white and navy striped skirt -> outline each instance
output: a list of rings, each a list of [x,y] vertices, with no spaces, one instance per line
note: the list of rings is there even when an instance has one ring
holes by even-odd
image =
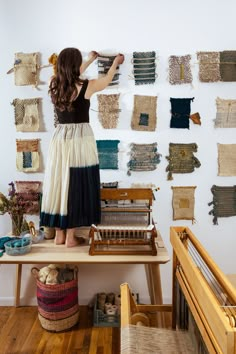
[[[44,180],[40,220],[40,226],[57,227],[63,229],[84,226],[89,226],[93,223],[100,223],[100,181],[98,155],[96,143],[92,129],[89,123],[81,123],[79,124],[59,124],[56,129],[50,143]]]

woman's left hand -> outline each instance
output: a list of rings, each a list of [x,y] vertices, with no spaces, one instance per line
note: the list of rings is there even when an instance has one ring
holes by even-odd
[[[94,60],[98,57],[98,53],[95,51],[91,51],[88,56],[88,59],[93,60]]]

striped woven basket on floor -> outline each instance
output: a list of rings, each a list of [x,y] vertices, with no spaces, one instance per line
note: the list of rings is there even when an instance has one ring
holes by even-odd
[[[38,315],[39,320],[43,328],[49,331],[55,332],[59,332],[68,330],[77,324],[79,319],[78,289],[78,282],[77,271],[76,274],[76,279],[71,280],[61,284],[45,284],[36,279],[37,289]]]

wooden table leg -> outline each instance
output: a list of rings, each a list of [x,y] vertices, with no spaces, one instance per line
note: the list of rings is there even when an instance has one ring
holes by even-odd
[[[16,276],[15,293],[15,307],[19,307],[20,305],[20,299],[21,283],[22,268],[22,264],[17,264],[16,267]]]
[[[160,268],[159,264],[155,263],[151,263],[153,264],[147,264],[146,266],[147,284],[148,282],[149,293],[152,305],[153,304],[163,304],[162,291],[161,281]],[[160,312],[160,313],[157,314],[157,318],[158,326],[163,326],[164,324],[164,314]]]

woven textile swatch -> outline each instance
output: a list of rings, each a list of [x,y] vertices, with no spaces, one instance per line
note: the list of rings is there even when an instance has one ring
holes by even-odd
[[[131,171],[135,172],[148,171],[152,171],[156,169],[158,164],[160,163],[160,159],[161,155],[158,153],[157,148],[157,143],[145,144],[141,144],[131,143],[130,145],[131,149],[130,156],[130,160],[128,163],[128,175],[131,175]]]
[[[156,55],[155,51],[150,51],[152,52],[133,52],[133,57],[132,61],[133,65],[133,72],[135,83],[135,85],[147,84],[151,84],[155,83],[156,77]]]
[[[190,63],[191,57],[191,55],[179,56],[175,56],[173,55],[169,57],[169,83],[174,85],[179,84],[183,84],[192,83],[192,75]]]
[[[185,128],[189,129],[189,121],[191,110],[191,102],[195,99],[193,98],[170,98],[171,106],[171,116],[170,127],[173,128]]]
[[[17,195],[20,196],[23,205],[25,205],[26,210],[26,214],[36,215],[39,214],[40,209],[41,189],[41,182],[39,181],[15,181],[16,191]]]
[[[220,69],[220,52],[197,52],[197,56],[199,63],[199,80],[202,82],[217,82],[221,80]]]
[[[217,143],[218,151],[218,176],[236,176],[236,144],[221,144]]]
[[[108,129],[112,129],[117,128],[120,109],[119,108],[119,99],[120,95],[118,94],[111,94],[109,95],[99,94],[97,95],[98,101],[99,120],[103,128]]]
[[[133,130],[144,131],[155,131],[156,127],[157,113],[156,114],[157,104],[157,97],[155,96],[146,96],[134,95],[134,106],[131,123],[131,127]]]
[[[194,213],[195,197],[194,197],[196,186],[172,187],[173,195],[172,199],[173,215],[173,220],[181,220],[181,219],[194,221]]]
[[[39,108],[40,98],[24,99],[18,99],[18,98],[13,100],[12,104],[14,107],[15,119],[16,131],[29,132],[38,131],[39,129]]]
[[[217,109],[215,123],[215,128],[235,128],[236,126],[236,100],[226,99],[222,99],[218,97],[216,100],[216,105]]]
[[[110,68],[116,56],[114,55],[99,55],[97,59],[98,67],[98,77],[100,78],[105,76]],[[119,84],[119,74],[120,76],[119,70],[119,66],[117,66],[117,69],[115,74],[109,86],[114,86]]]
[[[20,52],[15,54],[14,70],[15,84],[17,86],[32,85],[37,86],[38,82],[38,66],[39,54],[35,52],[36,53],[24,53]]]
[[[211,189],[211,191],[213,195],[213,201],[208,204],[209,206],[213,205],[213,209],[209,212],[209,215],[213,215],[213,223],[214,225],[218,224],[218,217],[225,217],[236,216],[236,186],[219,186],[213,185]]]
[[[224,81],[229,82],[236,81],[236,51],[224,51],[220,52],[220,68],[221,80]]]
[[[99,168],[102,169],[118,169],[118,144],[121,142],[118,140],[96,140],[98,152],[99,162]]]
[[[195,157],[193,153],[196,152],[198,147],[196,143],[185,144],[179,143],[170,143],[169,146],[169,154],[170,155],[165,158],[169,161],[168,167],[167,165],[166,170],[168,173],[167,179],[172,181],[173,177],[172,174],[175,173],[189,173],[193,172],[196,167],[200,167],[201,165],[200,161]]]
[[[16,143],[16,166],[18,171],[23,172],[34,172],[39,171],[39,139],[25,140],[18,140],[17,138]]]

